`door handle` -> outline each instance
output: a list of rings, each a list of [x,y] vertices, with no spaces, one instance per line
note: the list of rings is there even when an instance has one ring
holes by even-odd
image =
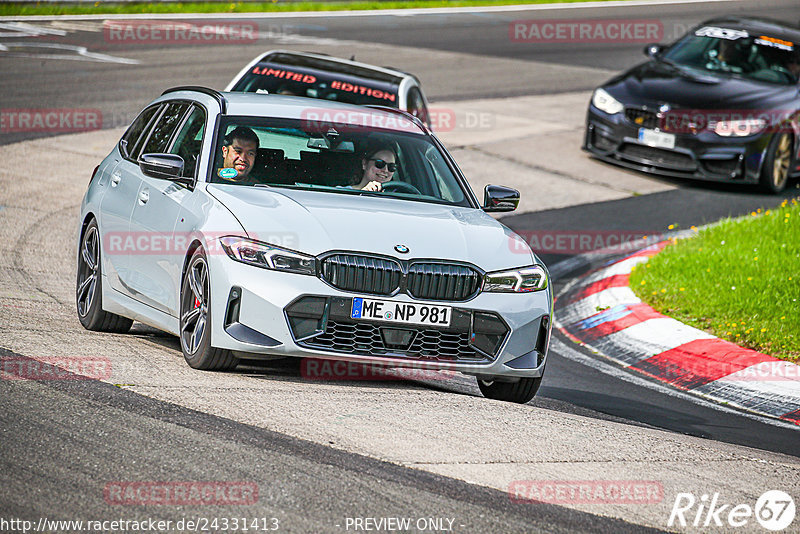
[[[111,187],[115,187],[120,183],[121,179],[121,174],[116,172],[112,174],[111,179]]]
[[[139,193],[138,197],[140,204],[144,205],[148,202],[149,198],[149,189],[144,189],[139,192]]]

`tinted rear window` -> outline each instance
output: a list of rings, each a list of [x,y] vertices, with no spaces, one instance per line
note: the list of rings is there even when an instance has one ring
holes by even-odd
[[[284,94],[316,98],[361,105],[380,105],[398,108],[397,86],[383,82],[352,77],[343,74],[339,75],[315,70],[267,63],[262,63],[252,68],[235,86],[233,90],[243,92],[266,92],[272,94]]]
[[[355,65],[350,65],[324,59],[283,53],[275,53],[262,60],[262,63],[267,63],[313,69],[324,72],[343,74],[364,79],[377,81],[395,85],[399,85],[401,78],[397,76],[383,72]]]

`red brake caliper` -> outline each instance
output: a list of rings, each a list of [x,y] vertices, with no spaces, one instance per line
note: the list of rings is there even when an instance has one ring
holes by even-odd
[[[200,299],[195,298],[194,306],[195,308],[199,308],[201,304],[202,303],[198,300]]]

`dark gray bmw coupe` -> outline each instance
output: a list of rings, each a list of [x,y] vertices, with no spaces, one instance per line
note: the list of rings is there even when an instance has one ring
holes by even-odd
[[[771,20],[727,17],[709,20],[694,28],[670,46],[651,44],[644,49],[650,60],[610,80],[595,90],[589,105],[583,148],[599,159],[637,170],[666,176],[726,182],[757,183],[770,192],[779,193],[800,171],[800,84],[800,30]]]

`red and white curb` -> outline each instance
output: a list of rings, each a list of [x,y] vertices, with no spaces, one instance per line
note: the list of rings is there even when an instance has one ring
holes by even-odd
[[[660,314],[639,299],[629,287],[629,277],[633,266],[646,262],[671,242],[663,241],[600,267],[566,286],[557,297],[556,324],[560,331],[572,339],[629,369],[668,383],[677,388],[732,406],[800,425],[800,366],[734,344]]]

